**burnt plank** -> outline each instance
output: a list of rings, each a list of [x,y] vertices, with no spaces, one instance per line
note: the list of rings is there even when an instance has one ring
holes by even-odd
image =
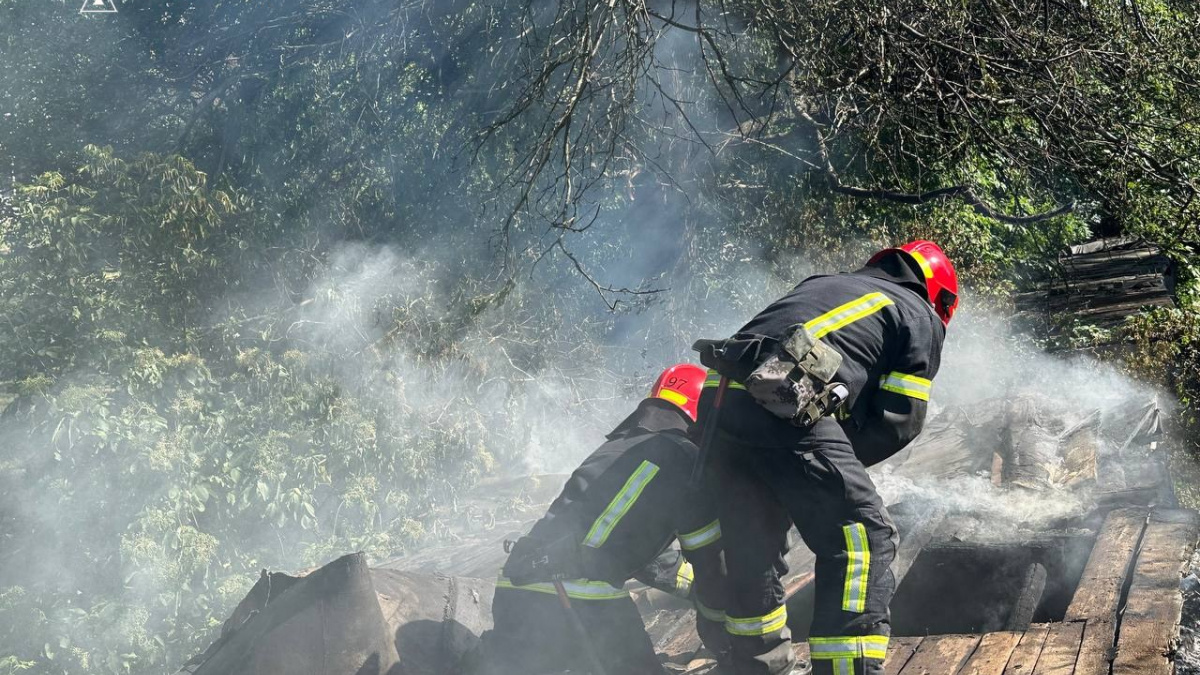
[[[1039,605],[1046,586],[1047,574],[1045,567],[1037,563],[1033,563],[1028,567],[1021,586],[1022,590],[1006,622],[1005,631],[1024,631],[1028,629]]]
[[[1114,621],[1126,575],[1148,515],[1147,508],[1127,508],[1111,511],[1102,526],[1071,603],[1064,617],[1064,621]]]
[[[1049,630],[1049,624],[1032,624],[1022,637],[1010,656],[1009,661],[1002,675],[1031,675],[1040,655]]]
[[[1127,600],[1120,624],[1116,658],[1113,664],[1113,675],[1169,675],[1173,670],[1168,656],[1176,639],[1182,607],[1182,595],[1179,589],[1179,582],[1200,535],[1200,515],[1192,510],[1156,510],[1151,514],[1136,562]]]
[[[945,519],[947,511],[945,506],[937,503],[925,504],[914,513],[896,517],[897,526],[902,534],[891,569],[894,576],[894,587],[898,587],[920,553],[929,543]]]
[[[1085,622],[1057,623],[1050,627],[1040,655],[1033,672],[1034,675],[1072,675],[1074,670],[1083,637]]]
[[[1100,532],[1075,594],[1065,616],[1066,621],[1087,620],[1075,668],[1076,675],[1109,675],[1115,638],[1116,614],[1124,584],[1149,514],[1145,508],[1127,508],[1110,511]]]
[[[885,675],[898,675],[902,669],[912,657],[922,641],[923,637],[892,637],[889,642],[888,650],[885,665]]]
[[[900,672],[900,675],[954,675],[965,661],[973,652],[980,640],[980,635],[938,635],[926,637],[921,643],[912,657]]]
[[[1109,675],[1111,666],[1115,628],[1114,623],[1110,621],[1088,621],[1084,630],[1082,642],[1076,662],[1074,675]]]
[[[1012,653],[1022,636],[1023,632],[1005,631],[984,634],[975,651],[956,675],[1002,675]]]

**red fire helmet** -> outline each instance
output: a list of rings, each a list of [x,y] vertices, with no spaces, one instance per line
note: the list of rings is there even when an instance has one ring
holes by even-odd
[[[688,363],[683,363],[671,366],[664,370],[657,380],[652,388],[649,396],[666,400],[678,406],[694,421],[697,417],[698,404],[707,372],[703,367]]]
[[[928,297],[936,312],[944,324],[948,325],[958,305],[959,300],[957,275],[953,265],[939,246],[935,242],[924,240],[916,240],[895,248],[883,249],[873,256],[868,263],[874,263],[889,253],[898,252],[908,256],[917,263],[924,274]]]

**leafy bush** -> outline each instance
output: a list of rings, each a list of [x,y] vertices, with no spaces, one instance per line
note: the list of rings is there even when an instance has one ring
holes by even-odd
[[[398,353],[386,341],[417,342],[446,317],[416,307],[432,298],[427,289],[397,290],[392,278],[376,292],[369,275],[341,277],[332,268],[307,303],[267,302],[252,317],[229,301],[256,270],[243,259],[254,230],[245,196],[208,186],[204,176],[180,158],[146,155],[128,163],[99,148],[89,148],[90,162],[72,175],[48,174],[19,190],[16,216],[0,229],[0,282],[5,322],[0,370],[16,394],[3,419],[1,445],[10,449],[0,466],[3,586],[0,590],[0,639],[9,651],[0,673],[37,666],[40,672],[97,673],[143,672],[177,663],[199,649],[262,567],[301,569],[353,549],[384,557],[404,551],[437,527],[430,514],[493,467],[496,455],[513,455],[511,441],[525,432],[455,387],[469,375],[482,377],[482,364],[452,350],[423,356],[421,348]],[[376,340],[345,342],[341,331],[374,330]],[[447,409],[452,397],[461,397],[465,405]]]

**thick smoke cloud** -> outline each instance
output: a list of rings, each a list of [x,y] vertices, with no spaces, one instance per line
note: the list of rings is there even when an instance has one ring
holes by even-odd
[[[209,521],[202,507],[180,522],[171,490],[194,491],[199,506],[239,495],[171,482],[203,460],[180,429],[165,434],[157,421],[133,432],[128,443],[136,484],[105,482],[110,465],[86,465],[84,448],[65,443],[65,461],[42,442],[55,431],[28,425],[16,412],[0,425],[1,469],[22,471],[21,489],[3,498],[5,531],[39,542],[36,568],[11,563],[23,552],[8,550],[0,597],[9,600],[9,580],[56,598],[47,635],[57,635],[75,612],[95,610],[78,589],[103,588],[131,605],[65,650],[117,645],[147,654],[159,652],[150,611],[168,616],[195,600],[179,587],[204,582],[217,540],[240,550],[269,542],[269,552],[237,561],[249,573],[218,580],[203,609],[216,618],[227,615],[261,565],[284,570],[324,561],[358,546],[393,552],[437,542],[436,513],[413,513],[411,542],[355,539],[350,527],[426,498],[438,508],[453,511],[451,495],[483,477],[569,472],[640,399],[663,366],[692,359],[692,340],[727,336],[757,311],[810,274],[831,272],[821,251],[799,250],[782,255],[760,236],[772,212],[730,213],[712,187],[742,180],[745,174],[790,176],[797,168],[781,155],[720,152],[734,125],[725,106],[695,84],[707,77],[694,35],[667,30],[657,48],[665,64],[660,85],[686,105],[687,119],[655,88],[643,92],[644,136],[661,142],[623,165],[624,174],[604,183],[597,195],[605,204],[596,224],[567,243],[600,285],[661,291],[646,297],[594,291],[568,258],[554,253],[522,269],[511,291],[499,291],[490,262],[495,252],[496,194],[477,204],[463,197],[468,170],[450,148],[444,148],[445,194],[420,195],[438,214],[416,213],[403,241],[383,244],[353,241],[339,203],[318,203],[309,211],[275,216],[320,222],[321,235],[341,238],[294,288],[269,280],[218,302],[204,329],[266,335],[271,348],[237,355],[245,377],[263,384],[299,371],[336,384],[328,398],[353,397],[383,412],[368,419],[344,408],[326,414],[348,418],[335,432],[352,439],[332,452],[363,453],[385,437],[414,451],[399,462],[350,474],[348,457],[293,456],[300,434],[292,428],[255,428],[253,445],[206,446],[216,458],[254,456],[250,468],[264,474],[319,465],[343,492],[314,488],[312,516],[296,501],[288,522],[310,518],[333,530],[329,539],[313,543],[264,512],[254,524]],[[107,21],[79,19],[75,3],[63,2],[62,62],[37,61],[49,52],[21,52],[0,74],[0,89],[12,96],[12,110],[4,110],[5,148],[24,159],[46,138],[109,142],[140,151],[150,137],[173,149],[193,103],[185,96],[172,122],[149,133],[120,108],[66,122],[59,117],[77,90],[55,87],[74,66],[72,45],[85,45],[94,67],[105,67],[107,87],[120,91],[122,70],[140,46],[120,29],[126,14]],[[1150,395],[1110,368],[1047,357],[997,319],[973,314],[969,289],[959,318],[952,328],[933,399],[937,408],[997,399],[1028,386],[1058,397],[1079,413]],[[1079,514],[1087,498],[1071,494],[1050,497],[997,489],[976,477],[947,482],[893,476],[881,473],[880,490],[893,501],[918,496],[945,500],[951,508],[1033,523]],[[98,410],[115,418],[139,413],[114,404],[129,382],[89,368],[68,373],[53,384],[60,412],[84,418]],[[510,43],[459,65],[459,78],[439,94],[447,101],[477,101],[480,110],[493,110]],[[200,387],[184,387],[155,414],[202,409],[212,418],[235,418],[234,402]],[[418,142],[401,138],[367,148],[356,160],[413,177],[428,166],[395,164],[396,149]],[[255,179],[272,186],[293,182],[292,148],[276,142]],[[414,54],[432,50],[431,62],[448,59],[412,8],[399,30]],[[156,354],[149,348],[138,351],[131,364],[189,373],[194,354]],[[110,544],[99,551],[79,545],[75,533],[98,534]],[[425,230],[448,212],[456,214],[455,232]],[[16,165],[19,178],[58,166]],[[103,519],[121,508],[131,512],[119,527]],[[524,244],[544,243],[543,231],[530,227]],[[173,666],[191,655],[170,650],[164,659]],[[875,246],[875,242],[841,243],[847,251]],[[451,470],[468,459],[477,464],[470,473]],[[58,462],[78,460],[79,470],[67,473]],[[190,639],[213,626],[185,627]],[[273,487],[265,480],[252,488],[269,495]],[[270,130],[274,120],[248,120]],[[614,314],[604,302],[622,302]]]
[[[964,293],[963,306],[948,331],[941,370],[935,382],[928,430],[950,416],[958,426],[973,431],[968,441],[982,454],[1007,452],[1014,432],[1028,431],[1023,425],[1042,423],[1049,426],[1034,431],[1053,438],[1091,420],[1120,429],[1119,417],[1131,415],[1153,402],[1169,413],[1168,396],[1125,375],[1117,366],[1084,354],[1051,354],[1043,351],[1030,335],[1014,327],[1011,318],[972,308],[970,290]],[[941,503],[950,512],[970,515],[990,523],[988,536],[999,539],[1021,532],[1028,533],[1062,525],[1095,509],[1094,485],[1086,482],[1072,488],[1035,491],[1018,487],[994,485],[987,474],[949,478],[903,475],[887,463],[875,471],[881,492],[888,501],[921,500]],[[1126,458],[1116,457],[1124,438],[1098,432],[1094,438],[1102,472],[1144,461],[1135,451]],[[1010,408],[1014,401],[1030,401],[1045,414],[1035,421],[1011,416]],[[937,446],[916,440],[914,454]],[[1132,427],[1136,419],[1124,422]]]

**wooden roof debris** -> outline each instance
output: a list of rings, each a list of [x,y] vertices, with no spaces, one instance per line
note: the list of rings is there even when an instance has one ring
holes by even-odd
[[[895,569],[898,584],[887,672],[893,675],[1078,675],[1168,673],[1182,605],[1179,580],[1200,535],[1200,514],[1173,508],[1157,407],[1152,400],[1111,410],[1063,410],[1031,400],[1004,407],[991,400],[947,409],[933,419],[920,441],[890,462],[881,475],[974,480],[979,488],[1010,495],[1071,494],[1090,504],[1085,513],[1051,524],[1010,523],[1007,529],[996,527],[995,515],[965,512],[933,491],[903,496],[889,504],[901,538]],[[500,541],[524,530],[558,491],[565,475],[505,481],[459,505],[461,517],[451,530],[458,543],[368,569],[361,555],[347,556],[306,576],[265,574],[227,623],[219,640],[183,670],[194,675],[299,672],[295,658],[325,659],[321,649],[341,655],[328,661],[356,668],[326,667],[321,675],[381,675],[390,668],[419,675],[450,672],[489,626],[494,577],[505,559]],[[716,664],[705,657],[688,604],[647,589],[631,587],[651,636],[669,671],[694,675],[709,673]],[[794,640],[805,640],[813,595],[813,555],[797,541],[788,559],[792,571],[786,580]],[[242,671],[232,663],[253,663],[254,671]],[[330,622],[354,626],[353,636]],[[1024,433],[1031,424],[1043,430],[1034,436]]]
[[[1102,329],[1111,329],[1121,324],[1127,318],[1149,308],[1174,306],[1175,272],[1173,263],[1160,246],[1133,238],[1106,238],[1071,247],[1059,256],[1051,276],[1037,283],[1036,288],[1016,295],[1015,300],[1016,310],[1045,334],[1057,335],[1072,322]]]
[[[893,638],[885,668],[888,675],[1050,675],[1169,675],[1182,605],[1179,581],[1200,536],[1200,514],[1189,510],[1167,509],[1124,509],[1111,512],[1106,519],[1064,620],[1058,622],[1035,624],[1020,632]]]

